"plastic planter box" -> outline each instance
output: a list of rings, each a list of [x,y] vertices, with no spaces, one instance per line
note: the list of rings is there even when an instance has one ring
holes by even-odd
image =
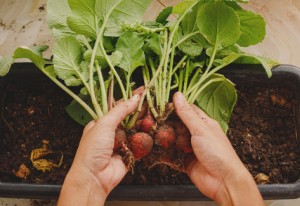
[[[299,91],[300,87],[300,69],[296,67],[288,65],[281,65],[273,69],[273,77],[269,80],[259,65],[238,65],[224,71],[224,73],[238,85],[245,84],[258,85],[262,86],[275,84],[277,81],[284,85],[289,86],[292,91],[296,94],[297,102],[295,109],[296,119],[295,117],[296,125],[300,126],[300,95]],[[180,200],[184,201],[193,200],[207,200],[208,198],[201,194],[195,186],[191,185],[121,185],[116,187],[109,196],[109,200],[138,200],[136,201],[145,200],[151,201],[158,200]],[[36,198],[57,198],[60,192],[61,185],[32,184],[0,182],[0,197]],[[32,63],[18,63],[13,65],[12,71],[5,77],[0,79],[0,84],[4,84],[10,81],[24,81],[24,84],[38,84],[37,79],[41,82],[46,81],[50,81],[39,72]],[[300,178],[297,182],[289,184],[280,184],[258,185],[259,190],[265,199],[291,199],[300,197]],[[300,134],[300,128],[297,126],[296,131],[297,136]],[[300,150],[300,139],[297,137],[297,142]]]

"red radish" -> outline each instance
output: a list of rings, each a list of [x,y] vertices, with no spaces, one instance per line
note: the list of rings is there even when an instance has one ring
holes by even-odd
[[[129,145],[130,149],[134,155],[135,159],[138,160],[149,154],[152,149],[153,145],[153,140],[150,135],[142,132],[138,132],[140,133],[136,133],[130,137],[129,142],[130,142]]]
[[[182,133],[182,135],[178,135],[177,139],[176,140],[175,146],[177,150],[182,151],[185,153],[192,153],[193,151],[191,144],[191,136],[188,134],[183,135]]]
[[[183,135],[190,134],[190,133],[187,127],[179,120],[174,120],[176,121],[168,121],[168,124],[172,126],[174,128],[177,135]]]
[[[155,120],[154,119],[151,115],[152,114],[147,114],[142,120],[140,126],[140,130],[143,132],[148,133],[153,129],[154,129],[155,124]]]
[[[175,142],[176,136],[176,135],[173,128],[171,126],[165,125],[161,127],[155,132],[154,138],[155,144],[166,149],[167,149]]]
[[[124,130],[120,129],[116,129],[115,134],[115,138],[113,151],[115,152],[121,149],[126,142],[126,134]]]

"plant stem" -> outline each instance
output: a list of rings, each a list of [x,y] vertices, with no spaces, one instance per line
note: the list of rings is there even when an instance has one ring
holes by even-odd
[[[176,43],[174,47],[176,48],[177,47],[182,43],[191,37],[197,34],[200,34],[200,31],[196,31],[191,33],[187,35],[186,35]]]
[[[54,77],[53,77],[46,72],[45,73],[44,69],[41,69],[42,72],[49,78],[58,86],[64,91],[68,94],[76,101],[91,115],[94,120],[97,120],[99,118],[95,112],[80,98],[68,88],[59,81]]]
[[[172,81],[173,67],[174,61],[175,51],[175,47],[173,47],[172,50],[171,55],[171,59],[168,76],[168,82],[167,80],[168,85],[167,88],[167,92],[166,101],[168,102],[170,97],[171,85]]]
[[[96,62],[95,60],[97,74],[98,74],[100,86],[101,94],[101,100],[103,109],[103,113],[106,114],[108,112],[108,108],[107,93],[105,86],[105,84],[102,73],[100,69],[100,67],[97,60]]]
[[[159,88],[161,88],[162,84],[161,85],[162,79],[161,80],[162,75],[158,75],[160,74],[163,66],[164,61],[166,57],[167,43],[167,32],[165,29],[164,38],[164,45],[163,54],[161,58],[160,63],[152,78],[145,88],[143,92],[141,97],[141,101],[139,105],[139,109],[138,110],[141,111],[140,109],[141,109],[143,102],[142,100],[144,99],[147,93],[147,92],[152,86],[154,82],[157,78],[159,76]],[[156,95],[156,98],[160,98],[159,100],[160,102],[161,98],[160,95]],[[158,93],[161,94],[161,92]]]
[[[159,94],[159,89],[157,77],[154,81],[155,95],[158,96]],[[150,58],[149,57],[149,61],[152,74],[153,76],[155,73],[155,67],[152,59]],[[160,98],[155,98],[156,100],[156,105],[159,105],[159,101],[157,100]]]
[[[153,102],[150,94],[150,90],[148,90],[147,93],[147,100],[148,106],[150,110],[154,117],[154,118],[158,118],[158,114],[153,104]],[[143,72],[143,77],[146,88],[148,86],[149,76],[149,71],[148,69],[144,69]]]
[[[165,60],[164,63],[163,82],[161,87],[159,88],[162,88],[162,98],[160,102],[160,117],[161,115],[162,119],[165,112],[166,103],[167,104],[170,91],[169,92],[170,87],[166,85],[169,84],[170,79],[167,79],[167,73],[170,56],[169,55],[171,52],[171,58],[170,67],[173,66],[174,54],[175,49],[174,40],[173,42],[175,34],[179,27],[180,22],[181,22],[186,15],[190,12],[190,9],[194,7],[198,2],[199,1],[195,1],[179,18],[176,22],[174,26],[171,30],[170,34],[169,39],[167,42],[168,46],[167,47],[167,52],[166,50],[167,55]],[[171,79],[172,75],[169,75],[169,76]],[[169,69],[172,70],[172,68]],[[173,49],[172,47],[173,44]]]
[[[184,95],[187,89],[188,80],[190,73],[189,68],[190,70],[190,61],[188,60],[186,66],[185,73],[184,84],[183,89],[183,93]]]
[[[200,69],[197,69],[195,73],[190,81],[189,85],[187,89],[187,91],[190,90],[191,86],[194,85],[197,78],[201,71]]]
[[[214,47],[214,49],[211,57],[210,60],[209,64],[207,68],[204,73],[205,76],[207,73],[208,73],[212,66],[216,55],[218,45],[217,47],[217,44],[215,44]]]
[[[192,104],[192,103],[196,102],[195,101],[203,90],[212,83],[220,81],[222,81],[225,79],[223,78],[214,78],[216,79],[212,79],[208,81],[199,89],[197,91],[190,95],[187,101]]]
[[[103,43],[103,38],[104,30],[106,26],[108,20],[112,12],[122,1],[120,1],[113,6],[111,8],[107,15],[105,17],[103,23],[101,27],[98,35],[96,41],[95,46],[100,45],[100,47],[101,51],[104,56],[104,57],[108,64],[112,72],[116,78],[121,90],[122,95],[124,100],[126,101],[128,100],[128,96],[126,94],[125,88],[121,79],[113,65],[110,60],[105,50]],[[98,38],[100,40],[97,42]],[[96,49],[95,52],[96,54]]]
[[[172,72],[172,75],[176,74],[175,73],[184,62],[187,58],[188,56],[189,55],[185,55],[174,68]]]

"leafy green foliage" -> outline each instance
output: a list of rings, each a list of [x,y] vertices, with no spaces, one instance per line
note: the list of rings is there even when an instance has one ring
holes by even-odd
[[[227,6],[222,3],[207,3],[202,6],[198,9],[197,23],[199,30],[206,38],[209,42],[215,45],[219,45],[220,44],[225,47],[235,43],[238,39],[240,35],[239,19],[237,15],[233,9]]]
[[[5,76],[9,71],[11,67],[11,66],[14,62],[14,58],[10,57],[0,57],[0,76]]]
[[[165,8],[160,12],[155,21],[162,24],[166,24],[167,22],[167,20],[170,15],[171,13],[172,15],[173,7],[167,7]]]
[[[66,111],[71,118],[81,125],[85,126],[88,123],[94,119],[92,117],[77,101],[73,100],[70,104],[65,107]],[[80,94],[79,96],[83,99],[83,100],[88,101],[88,96]]]
[[[265,21],[261,16],[242,8],[239,3],[247,3],[249,0],[183,0],[173,7],[167,7],[152,21],[143,23],[143,16],[152,0],[52,0],[48,2],[48,23],[55,37],[55,44],[53,50],[53,60],[46,61],[41,54],[49,47],[43,46],[17,48],[13,57],[1,57],[0,62],[0,76],[6,75],[15,59],[24,58],[29,59],[46,75],[75,100],[65,108],[74,120],[83,125],[92,119],[100,118],[109,111],[114,99],[123,98],[125,101],[132,96],[134,83],[133,74],[139,68],[146,87],[139,107],[139,111],[145,98],[154,117],[158,120],[163,121],[168,117],[166,106],[171,99],[170,94],[177,90],[183,92],[189,103],[197,103],[208,115],[218,120],[225,132],[228,128],[228,122],[237,97],[234,84],[221,75],[217,74],[219,70],[233,63],[245,63],[262,64],[268,76],[271,77],[271,68],[278,63],[267,58],[245,53],[239,48],[257,44],[265,38]],[[76,86],[80,92],[77,96],[71,89],[70,86]],[[123,125],[129,128],[132,122],[127,117]],[[175,21],[169,21],[170,14],[176,17]]]
[[[43,57],[41,56],[40,52],[35,51],[26,46],[22,46],[22,47],[17,48],[14,53],[13,58],[15,59],[26,58],[31,60],[39,69],[43,69],[45,65],[45,61]]]
[[[121,35],[116,44],[116,50],[122,52],[123,56],[122,62],[120,63],[119,67],[120,67],[130,74],[139,66],[141,66],[145,64],[145,56],[143,51],[142,48],[144,44],[144,40],[142,36],[137,33],[127,32],[126,32]]]
[[[215,78],[219,78],[221,80],[212,83],[203,90],[200,94],[196,102],[199,107],[208,113],[210,117],[218,121],[220,125],[225,132],[228,130],[228,124],[235,104],[237,100],[237,94],[233,83],[221,75],[213,75],[208,81]]]
[[[54,56],[53,61],[55,74],[56,73],[60,79],[64,80],[67,86],[78,86],[88,79],[88,75],[87,68],[82,68],[81,69],[80,64],[82,60],[82,50],[81,45],[78,40],[71,36],[67,37],[65,37],[58,40],[57,40],[53,49]]]
[[[113,11],[110,16],[108,20],[106,29],[105,34],[105,36],[119,36],[122,32],[121,27],[122,29],[122,25],[127,24],[134,24],[141,23],[144,16],[145,12],[147,9],[152,0],[127,0],[125,1],[123,0]],[[112,4],[110,3],[114,1],[109,0],[105,0],[101,2],[105,2],[104,1],[110,2],[107,4]]]
[[[246,47],[260,43],[265,37],[266,33],[265,28],[266,24],[264,19],[263,18],[263,17],[258,14],[248,11],[240,10],[236,12],[238,15],[240,20],[241,30],[241,35],[237,43],[238,44],[243,47]]]

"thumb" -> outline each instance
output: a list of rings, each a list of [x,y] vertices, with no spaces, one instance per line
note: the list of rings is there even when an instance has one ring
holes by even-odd
[[[199,135],[202,126],[205,126],[205,124],[201,118],[201,117],[197,115],[197,114],[193,108],[187,101],[182,93],[178,92],[174,94],[173,99],[174,104],[176,113],[183,122],[188,128],[190,131],[192,135]]]

